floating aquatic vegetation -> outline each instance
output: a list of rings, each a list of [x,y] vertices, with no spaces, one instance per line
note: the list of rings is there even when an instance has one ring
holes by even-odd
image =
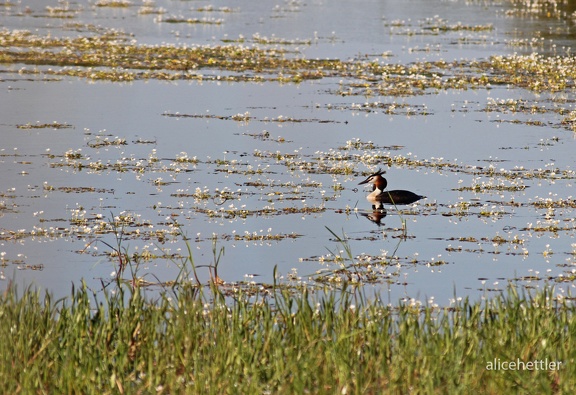
[[[399,97],[431,94],[452,89],[488,89],[497,84],[530,89],[537,92],[545,91],[558,92],[573,88],[576,68],[572,56],[515,55],[494,56],[484,61],[451,61],[417,62],[407,65],[385,63],[381,61],[358,59],[344,61],[336,59],[307,59],[301,56],[291,57],[290,52],[277,47],[265,49],[240,45],[212,46],[176,46],[172,45],[150,46],[137,44],[126,34],[112,30],[103,32],[88,28],[92,36],[72,38],[43,37],[24,31],[0,30],[0,62],[7,64],[23,63],[47,67],[21,68],[18,73],[62,76],[66,75],[99,80],[132,81],[139,79],[238,81],[276,81],[280,83],[300,83],[306,80],[333,77],[342,78],[339,88],[330,92],[342,96],[380,96]],[[574,130],[571,113],[558,101],[553,108],[526,101],[507,100],[503,102],[489,101],[484,111],[521,113],[531,115],[553,112],[564,116],[555,125]],[[419,115],[431,115],[425,106],[392,102],[368,101],[360,104],[328,104],[325,108],[390,114]],[[165,116],[211,118],[244,122],[256,121],[251,115],[174,114],[166,113]],[[263,122],[337,122],[333,120],[313,119],[301,119],[283,116],[257,120]],[[534,119],[497,120],[497,122],[523,123],[527,125],[542,126],[542,121]],[[258,36],[253,39],[266,46],[274,42],[283,45],[293,44],[284,40],[266,39]],[[223,72],[205,76],[199,71],[205,67]],[[456,23],[452,29],[475,30]],[[57,70],[50,66],[61,66]]]
[[[127,145],[127,143],[126,139],[121,138],[117,137],[115,139],[111,140],[107,137],[97,137],[96,140],[88,142],[87,145],[92,148],[98,148],[108,146],[112,146]]]
[[[55,187],[44,184],[44,191],[59,191],[67,193],[100,193],[98,194],[107,193],[114,193],[113,189],[98,188],[92,187],[64,187],[66,186],[60,187]]]
[[[567,116],[562,119],[561,124],[570,130],[576,132],[576,111],[570,111],[567,115]]]
[[[538,200],[528,203],[537,208],[576,208],[576,199],[566,199],[538,198]]]
[[[446,251],[451,252],[460,252],[483,253],[488,252],[488,246],[491,246],[495,249],[489,252],[496,254],[502,253],[497,248],[503,245],[508,246],[508,250],[503,253],[510,255],[528,255],[528,251],[524,246],[526,242],[526,238],[521,237],[518,235],[504,237],[500,235],[497,235],[493,237],[484,237],[478,238],[471,236],[466,237],[464,236],[447,238],[447,241],[456,241],[462,243],[472,243],[477,247],[464,247],[461,245],[453,246],[450,244],[446,247]]]
[[[199,18],[190,18],[171,16],[173,17],[162,17],[157,20],[160,22],[175,24],[183,23],[186,24],[193,24],[214,25],[221,25],[224,21],[223,19],[215,18],[205,18],[207,17]]]
[[[242,135],[249,136],[259,140],[266,141],[274,141],[280,143],[291,142],[283,137],[272,138],[269,132],[265,130],[263,132],[259,133],[242,133]]]
[[[79,11],[79,10],[72,9],[68,7],[53,7],[47,6],[46,8],[47,14],[43,15],[44,17],[64,19],[69,19],[74,18]]]
[[[205,5],[207,6],[202,6],[195,9],[198,12],[213,12],[230,13],[235,11],[232,8],[224,6],[220,7],[216,7],[212,5]]]
[[[576,75],[576,59],[571,56],[546,56],[535,53],[528,55],[522,55],[516,54],[505,56],[492,56],[490,59],[490,64],[503,80],[505,75],[506,82],[518,87],[523,87],[538,92],[546,91],[549,92],[556,92],[565,90],[574,87],[574,78]]]
[[[100,7],[112,7],[123,8],[132,6],[132,2],[128,0],[98,0],[95,4],[95,6]]]
[[[134,74],[130,69],[167,70],[192,70],[207,67],[226,69],[233,71],[249,70],[267,72],[277,69],[284,73],[291,69],[290,77],[286,78],[279,74],[278,80],[284,82],[296,82],[306,79],[342,74],[366,80],[365,84],[347,83],[352,92],[343,89],[337,94],[366,94],[365,90],[369,89],[377,93],[395,96],[422,94],[424,89],[435,88],[439,89],[462,88],[476,84],[473,76],[465,76],[442,78],[442,74],[435,74],[432,70],[444,71],[455,66],[444,62],[426,63],[419,63],[408,66],[373,62],[345,62],[327,59],[292,59],[279,57],[286,52],[277,49],[265,50],[234,45],[230,46],[214,46],[180,47],[170,46],[154,47],[123,43],[124,38],[116,33],[94,37],[86,37],[71,39],[41,38],[28,32],[13,32],[3,31],[0,37],[3,46],[29,48],[28,52],[4,50],[0,52],[2,63],[26,63],[69,66],[96,67],[115,67],[118,71],[102,69],[99,73],[124,74],[124,78],[163,78],[161,74]],[[43,71],[49,73],[74,74],[91,78],[110,78],[96,72],[68,69],[58,71]],[[73,48],[79,50],[76,56],[71,56],[70,51],[49,54],[31,48],[59,48]],[[475,65],[462,62],[457,66],[462,70]],[[487,75],[484,82],[480,85],[486,85],[492,79]],[[177,76],[186,78],[185,73]],[[199,78],[196,74],[190,78]]]
[[[437,16],[426,18],[420,22],[421,28],[425,31],[431,31],[435,33],[444,32],[455,32],[464,31],[479,32],[492,31],[494,28],[492,24],[480,25],[466,25],[461,22],[450,23],[446,20],[441,18]]]
[[[22,124],[17,125],[15,126],[19,129],[25,130],[34,129],[68,129],[75,128],[71,125],[66,123],[60,123],[55,121],[52,123],[39,123],[41,122]]]
[[[10,202],[9,204],[6,200],[2,199],[1,201],[0,199],[0,213],[12,212],[16,212],[17,208],[17,204]],[[5,196],[6,195],[0,194],[0,198],[4,198]]]
[[[312,39],[298,39],[290,40],[277,37],[273,35],[270,37],[262,36],[258,33],[254,33],[250,39],[248,39],[242,35],[240,35],[235,39],[225,38],[220,41],[227,43],[241,43],[250,42],[259,44],[264,45],[312,45]]]
[[[234,240],[239,241],[279,241],[285,239],[293,239],[298,238],[304,236],[293,232],[288,234],[271,234],[273,233],[261,234],[263,233],[245,231],[244,234],[235,234],[233,237]]]
[[[476,184],[470,187],[464,187],[454,188],[451,190],[458,191],[472,191],[477,193],[484,192],[490,192],[495,191],[499,192],[504,191],[522,191],[528,188],[524,185],[490,185]]]
[[[558,19],[565,18],[568,16],[566,12],[563,8],[564,2],[552,1],[544,0],[530,1],[508,0],[507,2],[514,7],[505,11],[505,15],[509,17],[514,16],[516,17],[531,18],[539,16],[541,17]]]
[[[253,117],[248,111],[242,114],[238,113],[238,114],[223,116],[225,115],[205,114],[193,114],[171,113],[166,112],[161,115],[176,118],[195,118],[208,119],[229,120],[233,120],[239,122],[248,123],[251,121],[278,123],[299,123],[306,122],[329,123],[340,123],[339,121],[331,120],[324,120],[312,118],[293,118],[280,115],[274,118],[269,118],[267,117],[259,119]],[[263,133],[262,137],[266,137]]]
[[[165,8],[159,7],[155,7],[152,5],[144,5],[138,9],[138,14],[141,15],[148,15],[152,14],[159,15],[165,14],[167,12]]]

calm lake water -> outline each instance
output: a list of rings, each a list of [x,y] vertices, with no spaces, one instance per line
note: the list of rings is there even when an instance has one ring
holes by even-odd
[[[62,296],[83,279],[96,290],[116,274],[118,260],[110,255],[118,240],[105,226],[119,216],[125,224],[115,229],[123,234],[122,249],[137,258],[138,275],[151,282],[176,280],[179,254],[186,254],[186,243],[175,232],[175,220],[190,240],[201,281],[208,281],[214,243],[225,252],[218,262],[218,276],[228,284],[245,281],[272,283],[275,266],[283,281],[315,283],[320,278],[336,284],[350,272],[352,281],[360,278],[368,294],[377,294],[393,302],[403,298],[448,305],[454,296],[475,298],[504,290],[509,281],[532,287],[558,283],[558,293],[569,293],[576,268],[574,181],[575,132],[561,125],[566,112],[574,110],[574,91],[540,92],[504,85],[468,89],[442,88],[414,94],[349,94],[366,82],[347,75],[291,82],[271,79],[218,81],[231,72],[203,67],[203,79],[170,81],[154,79],[114,82],[48,73],[61,66],[0,63],[0,255],[0,288],[5,289],[12,279],[20,287],[32,284]],[[165,0],[114,8],[105,2],[15,2],[0,6],[0,27],[6,31],[26,30],[41,37],[85,37],[113,30],[127,34],[134,45],[218,46],[231,45],[287,51],[284,57],[409,65],[421,62],[484,61],[495,55],[539,53],[552,56],[569,54],[574,44],[574,9],[531,8],[509,1],[281,1],[277,2]],[[385,217],[364,198],[368,192],[357,185],[367,174],[384,168],[390,189],[407,189],[428,197],[408,207],[387,207]],[[511,105],[562,107],[563,111],[511,111]],[[348,241],[354,266],[332,232]]]

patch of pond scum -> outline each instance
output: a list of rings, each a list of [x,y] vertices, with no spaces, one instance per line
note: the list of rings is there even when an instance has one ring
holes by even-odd
[[[266,131],[235,133],[256,143],[251,151],[229,149],[223,156],[178,154],[174,157],[146,147],[166,138],[142,139],[84,130],[84,144],[65,151],[31,155],[0,150],[0,161],[17,165],[36,164],[77,176],[67,186],[45,181],[27,188],[55,203],[67,194],[96,195],[100,202],[79,198],[75,207],[67,207],[68,217],[59,217],[34,208],[37,222],[28,228],[0,227],[0,240],[5,250],[18,250],[15,245],[31,248],[31,242],[57,240],[84,245],[73,253],[104,258],[114,267],[123,253],[136,268],[159,279],[145,285],[164,284],[158,262],[174,263],[177,271],[188,262],[185,248],[172,249],[166,245],[187,242],[203,246],[217,241],[225,246],[241,244],[258,251],[257,246],[272,246],[294,260],[282,266],[301,268],[285,272],[283,280],[305,286],[353,284],[407,287],[414,281],[419,295],[418,272],[444,273],[462,262],[476,262],[501,256],[516,270],[515,262],[529,260],[537,267],[547,267],[545,276],[532,268],[529,275],[510,275],[510,269],[498,278],[532,285],[546,281],[572,284],[576,271],[576,245],[570,241],[576,232],[574,195],[540,197],[530,191],[536,186],[555,186],[555,191],[573,187],[576,172],[567,160],[534,168],[530,162],[499,166],[499,159],[471,157],[454,161],[436,157],[418,158],[407,145],[381,144],[357,137],[320,147],[292,148],[301,143]],[[292,40],[256,34],[250,37],[223,38],[220,43],[141,45],[132,34],[76,22],[63,22],[63,30],[75,30],[74,38],[10,28],[0,31],[0,78],[17,86],[19,80],[39,83],[80,80],[113,82],[158,81],[292,85],[317,84],[322,102],[308,107],[316,116],[254,115],[249,111],[234,114],[226,109],[194,107],[188,114],[163,110],[154,115],[185,122],[220,121],[243,126],[312,124],[330,127],[348,125],[348,115],[433,118],[437,112],[486,114],[493,123],[555,129],[559,136],[498,148],[503,152],[544,150],[571,144],[576,127],[576,112],[572,98],[576,69],[575,58],[569,54],[495,54],[484,59],[421,60],[404,63],[390,61],[390,54],[349,58],[308,58],[297,48],[312,45],[317,39]],[[411,172],[446,178],[444,197],[432,196],[406,208],[398,207],[363,209],[354,187],[348,186],[381,166],[393,172]],[[452,22],[436,16],[422,19],[383,21],[391,36],[434,38],[458,34],[456,45],[479,45],[486,41],[485,34],[495,34],[493,25]],[[130,209],[130,199],[103,206],[103,196],[115,196],[125,174],[155,189],[156,193],[125,192],[147,202],[145,214]],[[487,103],[441,109],[434,105],[434,98],[452,92],[504,91],[507,99],[488,98]],[[320,236],[299,220],[331,217],[369,219],[371,228],[340,233],[330,228]],[[156,15],[160,24],[225,24],[227,19],[168,16],[169,11],[149,5],[137,9],[139,15]],[[84,125],[30,120],[26,123],[2,124],[3,129],[44,132],[82,129]],[[0,195],[0,216],[17,217],[29,203],[8,184]],[[48,265],[29,263],[22,256],[3,252],[0,256],[3,280],[8,268],[49,270]],[[46,8],[41,17],[68,20],[84,15],[84,9]],[[225,178],[227,187],[200,186],[193,178],[203,173]],[[280,231],[240,229],[277,217]],[[233,277],[225,285],[266,289],[268,281],[257,283]],[[242,9],[210,6],[192,12],[228,14],[242,13]],[[103,8],[134,8],[131,2],[96,2],[93,11]],[[568,16],[543,2],[537,11],[560,20]],[[94,176],[111,180],[108,186],[89,185]],[[486,277],[473,289],[499,289],[497,280],[485,288]],[[260,274],[271,275],[271,263],[265,262]],[[455,230],[433,231],[425,226],[444,228],[458,225]],[[297,259],[289,243],[303,247]],[[515,47],[531,45],[514,39],[509,44]],[[214,269],[218,260],[214,249],[214,262],[201,266]],[[191,229],[197,236],[187,236],[182,229]],[[382,249],[379,241],[387,241],[390,250]],[[428,104],[410,104],[417,97]],[[307,251],[328,248],[328,254]],[[225,256],[232,261],[247,255]],[[521,13],[513,7],[505,15]],[[229,274],[220,267],[220,278]],[[349,102],[362,97],[363,103]]]

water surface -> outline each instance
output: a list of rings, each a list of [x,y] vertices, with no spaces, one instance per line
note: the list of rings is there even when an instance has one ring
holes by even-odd
[[[573,108],[572,88],[554,92],[529,90],[507,85],[460,89],[428,89],[414,95],[362,92],[367,81],[350,74],[314,79],[278,81],[279,70],[265,71],[261,80],[217,81],[234,72],[209,67],[199,70],[204,79],[168,81],[154,79],[116,82],[50,74],[60,66],[21,64],[0,64],[1,127],[0,250],[2,262],[0,284],[34,284],[64,296],[81,278],[96,289],[118,272],[118,259],[110,254],[122,234],[121,249],[136,257],[137,274],[152,283],[177,279],[179,258],[187,249],[175,223],[189,239],[202,282],[209,279],[208,265],[214,265],[213,242],[226,253],[219,261],[218,276],[228,284],[248,281],[271,283],[275,266],[282,280],[315,284],[320,278],[336,285],[344,279],[360,282],[366,290],[394,301],[403,298],[446,304],[456,295],[477,297],[502,290],[510,280],[530,287],[557,282],[562,290],[570,288],[575,267],[574,222],[574,132],[561,121]],[[128,34],[133,45],[221,46],[234,45],[287,51],[285,57],[408,65],[418,62],[484,61],[495,55],[542,53],[564,57],[573,44],[573,20],[567,17],[574,10],[531,11],[511,2],[422,1],[310,2],[295,1],[265,4],[246,1],[205,3],[173,0],[154,2],[147,12],[138,1],[127,7],[98,6],[96,2],[56,2],[48,8],[45,4],[1,6],[0,23],[6,31],[25,29],[40,37],[88,37],[113,30]],[[358,182],[377,168],[385,168],[390,189],[408,189],[428,197],[409,207],[389,207],[378,225],[367,217],[374,212]],[[352,262],[331,231],[349,242]],[[519,106],[558,109],[563,111],[521,111]],[[115,217],[121,220],[112,233],[109,228]],[[183,23],[196,17],[201,23]]]

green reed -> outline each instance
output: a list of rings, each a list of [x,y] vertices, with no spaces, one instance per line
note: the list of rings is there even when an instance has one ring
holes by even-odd
[[[2,393],[399,393],[456,393],[460,392],[503,393],[567,393],[576,387],[576,308],[568,299],[554,300],[552,288],[547,288],[535,293],[519,292],[511,284],[505,294],[480,302],[461,300],[446,308],[399,303],[390,307],[377,300],[355,299],[350,290],[294,294],[277,284],[270,295],[255,301],[239,291],[233,299],[223,297],[215,288],[200,290],[194,283],[178,288],[178,298],[171,298],[168,292],[153,300],[144,296],[143,288],[127,286],[95,292],[83,285],[66,298],[54,301],[50,295],[27,289],[20,295],[10,286],[0,298],[0,389]],[[490,361],[518,361],[561,361],[559,370],[488,370]]]

